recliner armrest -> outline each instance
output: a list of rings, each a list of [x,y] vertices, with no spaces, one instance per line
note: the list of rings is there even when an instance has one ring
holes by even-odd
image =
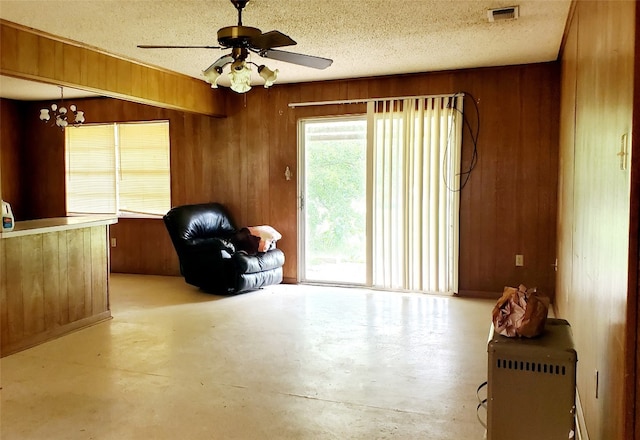
[[[233,259],[236,265],[237,271],[242,274],[257,273],[281,267],[284,265],[285,259],[284,253],[279,249],[274,249],[263,253],[259,253],[255,255],[249,255],[243,252],[239,251],[233,255]]]
[[[196,252],[200,254],[213,252],[217,254],[218,252],[224,258],[230,258],[235,252],[235,247],[230,241],[215,237],[213,238],[185,240],[184,250],[190,253]]]

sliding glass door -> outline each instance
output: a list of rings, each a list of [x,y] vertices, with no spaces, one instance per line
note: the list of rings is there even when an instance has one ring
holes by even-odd
[[[363,285],[367,283],[367,119],[363,117],[327,118],[301,121],[299,130],[300,162],[298,169],[302,171],[299,182],[300,206],[300,279],[304,282]]]
[[[462,112],[463,95],[392,99],[367,102],[367,116],[301,120],[299,134],[299,170],[300,222],[299,277],[302,282],[320,282],[359,285],[395,290],[440,293],[457,292],[458,268],[458,233]]]

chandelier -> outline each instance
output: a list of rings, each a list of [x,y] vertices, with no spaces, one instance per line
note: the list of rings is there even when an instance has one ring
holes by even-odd
[[[264,87],[269,88],[276,81],[278,74],[278,69],[273,71],[264,65],[259,65],[247,60],[248,52],[247,48],[233,48],[232,53],[222,57],[202,72],[207,82],[210,83],[212,88],[218,88],[218,81],[223,72],[223,68],[230,64],[230,70],[228,76],[230,83],[230,88],[237,93],[245,93],[251,89],[251,69],[250,65],[256,66],[258,74],[265,80]]]
[[[39,116],[40,120],[46,123],[50,121],[52,117],[54,118],[52,124],[63,129],[69,125],[76,126],[80,125],[85,122],[84,112],[77,109],[76,105],[72,104],[67,108],[64,103],[63,88],[64,87],[60,86],[60,92],[61,96],[59,104],[53,103],[51,104],[50,108],[44,108],[40,109],[40,114]],[[68,118],[71,112],[73,115],[73,122]]]

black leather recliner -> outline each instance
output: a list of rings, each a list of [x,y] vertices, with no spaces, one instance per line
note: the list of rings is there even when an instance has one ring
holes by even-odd
[[[283,278],[284,253],[276,248],[263,252],[258,252],[253,255],[241,250],[243,238],[235,226],[227,210],[220,203],[206,203],[174,207],[163,217],[165,224],[179,258],[181,273],[187,283],[209,292],[227,294],[238,293],[258,289],[265,286],[281,283]]]

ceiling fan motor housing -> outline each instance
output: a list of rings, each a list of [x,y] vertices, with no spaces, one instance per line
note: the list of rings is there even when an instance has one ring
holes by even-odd
[[[252,40],[261,36],[262,32],[258,28],[243,26],[228,26],[220,29],[217,34],[219,44],[224,47],[249,47]]]

